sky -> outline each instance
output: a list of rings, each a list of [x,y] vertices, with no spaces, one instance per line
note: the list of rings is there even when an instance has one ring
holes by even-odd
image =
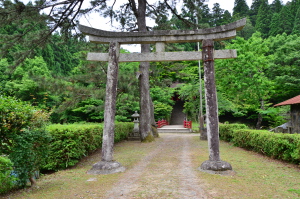
[[[83,17],[80,19],[80,23],[83,25],[92,26],[90,27],[106,30],[114,30],[116,29],[112,28],[110,24],[108,18],[107,20],[99,19],[99,18],[96,13],[91,14],[91,15]],[[219,3],[221,8],[225,10],[227,10],[232,13],[234,5],[235,0],[206,0],[208,5],[211,10],[213,6],[213,4],[218,3]],[[252,0],[246,0],[247,3],[249,7],[250,8],[252,4]],[[289,0],[282,0],[283,4],[287,4],[285,3]],[[274,0],[268,0],[270,5],[273,1]],[[182,0],[177,0],[178,2],[182,2]],[[99,20],[101,20],[101,23],[99,23]]]
[[[99,29],[111,31],[117,31],[116,29],[112,27],[108,19],[102,19],[95,13],[93,13],[88,16],[82,17],[80,20],[80,24],[88,26]],[[213,5],[213,4],[218,3],[220,4],[220,8],[227,10],[232,13],[232,12],[234,5],[235,0],[207,0],[207,3],[210,9],[212,9]],[[123,45],[122,47],[130,51],[131,52],[139,52],[139,45]],[[252,0],[246,0],[247,3],[249,7],[250,8],[252,4]],[[285,3],[289,1],[287,0],[282,0],[283,4],[287,4]],[[270,5],[273,1],[274,0],[268,0]],[[152,23],[151,22],[147,22],[148,25]],[[179,2],[182,2],[182,0],[179,0]]]

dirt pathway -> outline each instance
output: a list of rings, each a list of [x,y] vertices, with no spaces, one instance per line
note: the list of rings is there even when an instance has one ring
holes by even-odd
[[[126,199],[139,198],[186,198],[190,199],[209,198],[205,192],[202,184],[199,180],[195,173],[200,171],[196,171],[195,165],[192,165],[190,154],[190,144],[194,134],[161,134],[161,137],[157,147],[146,156],[131,169],[128,169],[120,180],[114,185],[112,190],[108,191],[105,198],[122,198]]]

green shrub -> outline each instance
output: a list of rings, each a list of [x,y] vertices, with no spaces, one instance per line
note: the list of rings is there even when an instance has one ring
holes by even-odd
[[[52,140],[50,144],[50,152],[47,158],[46,163],[43,167],[44,170],[57,170],[64,169],[68,167],[73,166],[80,161],[80,159],[99,148],[101,148],[102,142],[102,138],[103,128],[102,124],[72,124],[68,125],[51,125],[46,128],[52,136]],[[129,133],[133,128],[133,123],[116,123],[115,130],[115,142],[118,142],[127,138]]]
[[[247,127],[246,125],[242,124],[221,124],[220,126],[219,124],[220,139],[226,141],[230,142],[233,138],[233,134],[235,130],[240,129],[246,129]]]
[[[44,128],[49,118],[49,114],[26,103],[15,99],[11,97],[0,96],[0,154],[6,154],[13,164],[14,172],[18,176],[17,185],[22,187],[26,185],[28,179],[32,177],[33,173],[38,170],[40,166],[43,162],[47,152],[47,148],[50,138]],[[31,181],[32,184],[36,182]]]
[[[270,157],[294,163],[300,163],[300,134],[289,134],[275,133],[267,131],[257,130],[252,130],[242,129],[234,131],[234,138],[232,141],[235,146],[243,147],[243,148],[264,154]]]
[[[240,147],[260,153],[276,159],[278,159],[298,164],[300,163],[300,134],[289,134],[275,133],[263,130],[254,130],[246,129],[245,126],[236,124],[225,124],[220,126],[220,138],[226,141],[230,141],[236,146]]]
[[[14,187],[14,182],[16,179],[15,177],[11,175],[11,174],[13,170],[13,165],[11,161],[7,158],[2,156],[0,156],[0,194],[6,193]]]
[[[24,128],[28,128],[30,125],[31,120],[32,120],[35,109],[27,103],[19,101],[11,97],[8,97],[0,96],[0,141],[1,139],[0,146],[0,154],[3,153],[8,154],[10,150],[10,145],[12,145],[12,141],[11,141],[15,136],[16,135],[22,134],[22,132]]]
[[[21,135],[16,135],[14,139],[15,143],[11,148],[11,152],[8,157],[12,160],[14,168],[14,173],[18,176],[17,185],[23,188],[27,183],[30,178],[33,186],[35,182],[33,177],[35,172],[39,170],[42,165],[45,164],[45,159],[48,153],[49,148],[50,136],[46,133],[44,129],[25,129]]]

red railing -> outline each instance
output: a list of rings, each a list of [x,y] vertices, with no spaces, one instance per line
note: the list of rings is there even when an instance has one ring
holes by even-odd
[[[190,121],[184,120],[184,128],[190,128],[191,130],[192,126],[192,121]]]
[[[166,125],[168,125],[168,121],[163,119],[161,121],[160,119],[157,123],[156,121],[157,127],[158,128],[160,128]]]

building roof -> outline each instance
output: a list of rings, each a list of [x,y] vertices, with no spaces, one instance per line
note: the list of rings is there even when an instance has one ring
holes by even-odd
[[[297,96],[282,102],[275,105],[273,106],[280,106],[287,105],[296,104],[300,104],[300,95]]]

